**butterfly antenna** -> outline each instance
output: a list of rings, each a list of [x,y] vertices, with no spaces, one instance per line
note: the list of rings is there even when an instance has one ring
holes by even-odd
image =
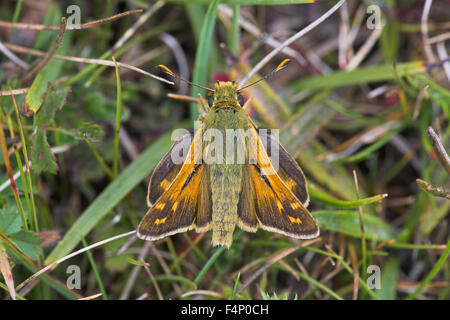
[[[272,76],[277,72],[285,68],[287,65],[291,60],[289,59],[285,59],[274,69],[269,73],[263,77],[256,81],[243,87],[238,89],[238,91],[242,91],[242,90],[254,85],[264,80],[266,80]]]
[[[164,65],[159,65],[156,67],[162,68],[166,73],[175,78],[179,80],[187,83],[194,86],[210,91],[210,92],[214,92],[214,90],[210,88],[196,84],[185,79],[171,71],[169,68]]]

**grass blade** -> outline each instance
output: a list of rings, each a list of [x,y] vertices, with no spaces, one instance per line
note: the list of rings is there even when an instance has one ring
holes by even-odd
[[[427,276],[416,289],[411,295],[406,298],[407,300],[411,300],[416,298],[422,291],[431,281],[436,275],[439,271],[442,266],[447,262],[448,263],[447,259],[450,253],[450,239],[447,244],[446,248],[437,262],[433,267],[429,274]]]
[[[339,71],[326,75],[316,76],[305,79],[295,83],[292,87],[297,92],[302,90],[311,89],[318,90],[316,89],[335,88],[343,87],[345,86],[359,84],[376,82],[395,79],[395,74],[392,64],[380,65],[361,68],[350,71]],[[400,63],[396,65],[397,73],[400,76],[407,74],[411,75],[426,72],[426,67],[423,61],[414,62]]]
[[[214,263],[217,259],[223,252],[226,248],[227,247],[223,246],[219,248],[218,248],[208,261],[204,266],[195,279],[194,282],[197,286],[203,278],[206,273]]]
[[[357,211],[343,210],[330,210],[326,211],[315,211],[311,213],[318,221],[321,226],[331,230],[350,235],[354,237],[361,237],[361,233],[359,221],[359,215]],[[365,236],[369,239],[374,239],[382,241],[385,240],[393,239],[394,237],[393,233],[389,225],[377,217],[366,214],[364,216]]]
[[[204,20],[200,34],[200,37],[197,49],[193,73],[192,82],[197,84],[204,85],[208,78],[208,68],[207,63],[212,43],[213,34],[216,18],[217,9],[220,2],[220,0],[214,0],[210,5],[206,14]],[[191,106],[191,118],[196,119],[198,115],[197,105],[194,102]],[[202,93],[202,89],[192,86],[191,91],[191,96],[196,97],[198,93]]]

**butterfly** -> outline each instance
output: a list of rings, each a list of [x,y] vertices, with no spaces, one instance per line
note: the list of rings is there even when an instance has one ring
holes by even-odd
[[[247,232],[255,232],[260,228],[267,231],[275,232],[298,239],[311,239],[319,236],[319,228],[307,208],[309,201],[306,178],[296,162],[279,143],[272,131],[258,129],[246,112],[249,101],[243,106],[240,92],[251,85],[239,89],[235,81],[217,81],[213,89],[201,87],[210,91],[210,102],[199,96],[200,105],[204,112],[199,118],[201,124],[195,132],[182,135],[155,168],[149,183],[147,201],[150,207],[138,226],[137,235],[142,239],[154,241],[178,233],[194,229],[197,233],[212,230],[212,245],[231,246],[236,225]],[[283,68],[290,59],[286,59],[275,69],[269,75]],[[179,77],[166,67],[160,66],[169,74],[175,77]],[[197,85],[186,80],[179,78],[193,85]],[[184,151],[180,157],[180,150]]]

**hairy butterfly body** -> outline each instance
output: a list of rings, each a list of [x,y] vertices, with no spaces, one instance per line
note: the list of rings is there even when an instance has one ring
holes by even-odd
[[[300,239],[310,239],[319,236],[319,230],[313,218],[306,208],[309,200],[304,176],[300,168],[270,132],[257,129],[239,102],[239,91],[235,83],[226,81],[215,83],[212,103],[203,117],[201,127],[193,134],[187,134],[180,137],[154,170],[149,184],[148,201],[150,208],[138,226],[138,237],[148,240],[157,240],[173,234],[193,229],[199,232],[212,230],[212,245],[231,246],[235,225],[248,232],[255,232],[259,228]],[[176,150],[186,150],[183,163],[174,163],[172,153]]]

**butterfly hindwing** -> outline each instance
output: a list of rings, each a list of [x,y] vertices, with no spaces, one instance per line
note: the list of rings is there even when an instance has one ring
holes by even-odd
[[[249,164],[242,167],[242,179],[241,190],[239,198],[238,207],[238,226],[242,229],[248,232],[256,232],[258,227],[258,220],[256,215],[255,202],[255,191],[253,183]]]
[[[197,209],[195,221],[195,230],[198,232],[202,232],[210,230],[210,225],[212,218],[212,202],[210,182],[210,174],[208,166],[204,165],[202,177],[198,194],[197,205]]]

